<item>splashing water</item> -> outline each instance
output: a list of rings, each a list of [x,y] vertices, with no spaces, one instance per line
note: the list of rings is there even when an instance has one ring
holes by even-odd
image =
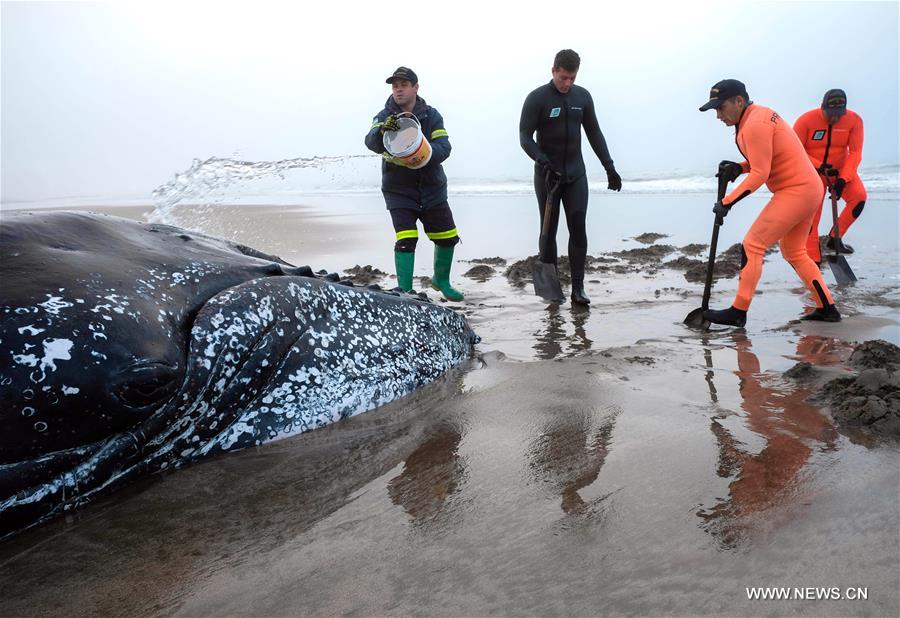
[[[175,174],[174,178],[153,191],[154,209],[147,217],[148,222],[163,223],[202,230],[205,219],[211,215],[211,203],[219,203],[225,199],[224,189],[249,182],[277,179],[284,182],[286,171],[298,169],[323,169],[329,165],[342,164],[352,159],[370,159],[378,155],[358,155],[324,156],[255,162],[224,158],[211,157],[203,161],[195,158],[189,170]],[[206,202],[198,206],[192,206],[190,223],[176,216],[176,206],[186,200]]]

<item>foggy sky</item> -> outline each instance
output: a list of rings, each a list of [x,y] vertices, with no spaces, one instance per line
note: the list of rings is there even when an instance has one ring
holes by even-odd
[[[710,172],[721,158],[739,159],[731,130],[698,109],[713,83],[728,76],[744,81],[754,102],[776,109],[789,122],[820,103],[824,91],[837,87],[847,90],[849,107],[862,115],[867,131],[863,165],[899,163],[898,2],[809,2],[621,3],[617,8],[594,2],[513,3],[511,10],[492,8],[485,2],[410,3],[406,4],[333,2],[321,7],[280,3],[2,3],[2,202],[78,196],[143,197],[196,159],[214,156],[260,161],[319,155],[362,154],[364,135],[390,92],[384,78],[402,63],[418,72],[421,95],[443,114],[454,150],[444,169],[453,178],[527,178],[532,165],[517,143],[521,105],[528,92],[549,80],[553,56],[561,48],[575,48],[583,59],[576,83],[590,90],[613,158],[622,176]],[[603,179],[601,167],[583,140],[590,179]]]

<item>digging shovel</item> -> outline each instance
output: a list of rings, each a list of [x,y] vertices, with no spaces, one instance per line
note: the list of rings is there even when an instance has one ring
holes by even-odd
[[[553,208],[553,201],[560,184],[560,178],[549,171],[545,179],[547,191],[547,196],[545,205],[542,229],[539,239],[539,260],[533,264],[533,279],[535,294],[549,302],[560,303],[564,302],[564,296],[561,287],[556,263],[545,263],[546,253],[546,247],[550,239],[550,224]]]
[[[714,221],[707,268],[705,287],[701,307],[691,311],[683,322],[690,327],[705,330],[709,328],[710,322],[703,318],[703,312],[709,308],[714,267],[719,230],[723,222],[723,218],[717,214]],[[717,201],[721,201],[725,197],[728,181],[723,172],[723,168],[720,164],[718,178],[718,186]]]
[[[833,233],[834,255],[829,254],[825,256],[838,285],[843,285],[849,283],[856,282],[857,279],[845,257],[840,252],[842,245],[838,223],[837,204],[838,199],[831,178],[834,174],[829,173],[826,177],[828,183],[831,202],[833,221]],[[827,172],[838,172],[832,168]]]

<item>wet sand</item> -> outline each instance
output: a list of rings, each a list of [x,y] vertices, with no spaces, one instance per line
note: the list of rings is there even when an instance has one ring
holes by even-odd
[[[794,322],[811,300],[778,254],[768,257],[746,331],[691,332],[679,322],[700,303],[701,286],[684,279],[684,271],[651,264],[638,272],[598,271],[587,276],[592,308],[551,307],[507,281],[498,262],[484,283],[461,275],[487,257],[519,260],[535,252],[536,205],[524,197],[459,199],[453,207],[463,238],[454,272],[468,302],[456,303],[484,339],[472,364],[395,403],[315,432],[221,457],[151,479],[0,545],[0,614],[269,615],[303,614],[566,615],[900,615],[900,442],[843,431],[823,405],[807,399],[831,379],[849,375],[855,342],[880,339],[899,344],[897,196],[874,196],[857,228],[851,264],[861,281],[855,286],[833,289],[846,319],[838,325]],[[366,264],[391,273],[391,229],[379,198],[330,197],[306,208],[246,207],[215,219],[233,238],[292,262],[330,270]],[[588,231],[593,256],[651,246],[634,239],[645,232],[669,234],[653,242],[676,247],[666,260],[690,254],[677,248],[709,241],[708,206],[701,196],[631,196],[592,196]],[[749,601],[747,586],[868,588],[867,601]],[[739,240],[753,213],[730,215],[720,239],[720,252]],[[711,305],[726,305],[734,293],[736,279],[718,281]],[[611,205],[647,215],[597,219]],[[416,275],[427,275],[431,249],[423,240]],[[812,364],[814,372],[790,371],[801,361]]]

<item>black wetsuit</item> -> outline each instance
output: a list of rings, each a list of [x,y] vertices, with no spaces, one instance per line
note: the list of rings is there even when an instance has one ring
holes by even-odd
[[[561,176],[562,184],[554,199],[554,208],[551,223],[551,239],[546,248],[545,261],[555,263],[557,250],[555,238],[558,224],[560,199],[565,210],[569,236],[569,256],[573,283],[582,283],[584,275],[584,265],[587,248],[585,222],[588,197],[588,186],[581,150],[581,128],[583,127],[593,150],[607,171],[614,170],[613,162],[598,123],[591,94],[584,88],[573,84],[567,94],[560,93],[551,82],[530,92],[523,106],[520,122],[520,145],[535,162],[534,183],[542,225],[547,191],[541,165],[544,161]],[[533,139],[537,131],[537,142]]]

